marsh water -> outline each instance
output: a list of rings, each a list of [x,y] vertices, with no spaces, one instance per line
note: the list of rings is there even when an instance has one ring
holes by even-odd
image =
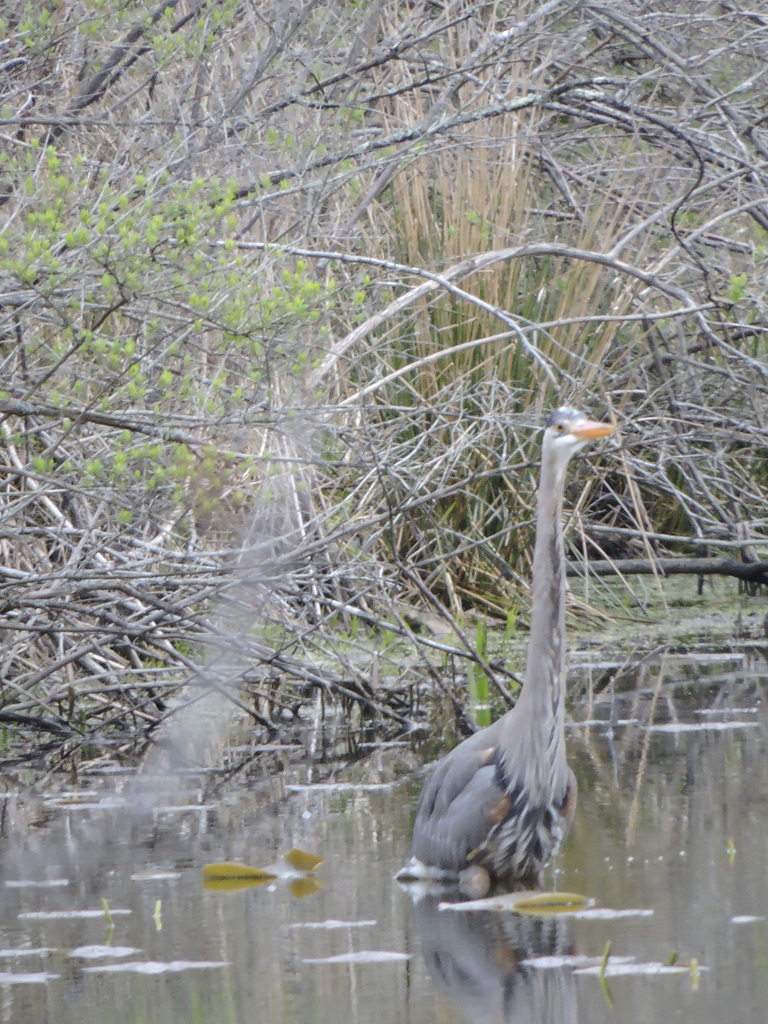
[[[761,652],[671,657],[647,664],[617,687],[602,687],[605,666],[590,666],[591,695],[572,708],[568,732],[569,759],[578,777],[579,803],[572,831],[545,879],[548,889],[580,893],[594,901],[574,914],[539,914],[440,908],[453,897],[413,894],[392,879],[408,856],[412,812],[422,775],[410,772],[421,756],[410,736],[385,746],[345,734],[342,723],[327,722],[296,748],[263,751],[238,745],[227,754],[229,768],[155,775],[100,754],[68,771],[38,779],[6,778],[0,798],[0,1020],[5,1024],[148,1022],[371,1022],[491,1021],[564,1022],[691,1020],[703,1024],[734,1020],[764,1024],[768,1016],[768,672]],[[313,876],[275,879],[251,886],[205,882],[204,865],[233,860],[263,867],[295,847],[316,853],[325,859]]]

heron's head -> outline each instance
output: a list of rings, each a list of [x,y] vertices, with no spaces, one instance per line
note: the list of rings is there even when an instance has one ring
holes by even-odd
[[[572,455],[587,443],[610,434],[614,428],[612,424],[591,420],[582,413],[570,407],[564,406],[554,410],[547,419],[543,442],[543,459],[554,459],[556,464],[564,467]]]

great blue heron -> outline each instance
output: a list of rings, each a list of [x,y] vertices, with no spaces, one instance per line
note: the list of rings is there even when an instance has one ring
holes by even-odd
[[[398,879],[430,878],[457,881],[464,891],[484,896],[492,885],[536,884],[541,870],[558,849],[568,829],[576,804],[576,780],[566,761],[564,733],[565,647],[565,570],[561,517],[566,469],[571,456],[586,443],[612,433],[612,425],[591,420],[570,407],[560,407],[550,414],[544,431],[533,566],[531,618],[525,681],[516,706],[494,723],[458,745],[438,763],[419,796],[413,835],[413,858],[398,875]]]

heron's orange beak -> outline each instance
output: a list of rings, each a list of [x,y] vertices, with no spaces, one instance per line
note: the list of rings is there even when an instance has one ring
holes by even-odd
[[[592,440],[606,436],[613,432],[614,425],[597,421],[585,420],[574,425],[570,428],[570,432],[579,440],[584,441]]]

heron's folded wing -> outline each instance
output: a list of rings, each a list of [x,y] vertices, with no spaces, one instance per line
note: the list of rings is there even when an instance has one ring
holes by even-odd
[[[422,793],[414,829],[414,855],[425,863],[446,869],[459,871],[466,865],[468,855],[484,842],[490,831],[509,811],[509,798],[500,786],[496,766],[493,761],[494,747],[465,751],[457,747],[437,768]],[[453,757],[460,752],[461,757]]]

